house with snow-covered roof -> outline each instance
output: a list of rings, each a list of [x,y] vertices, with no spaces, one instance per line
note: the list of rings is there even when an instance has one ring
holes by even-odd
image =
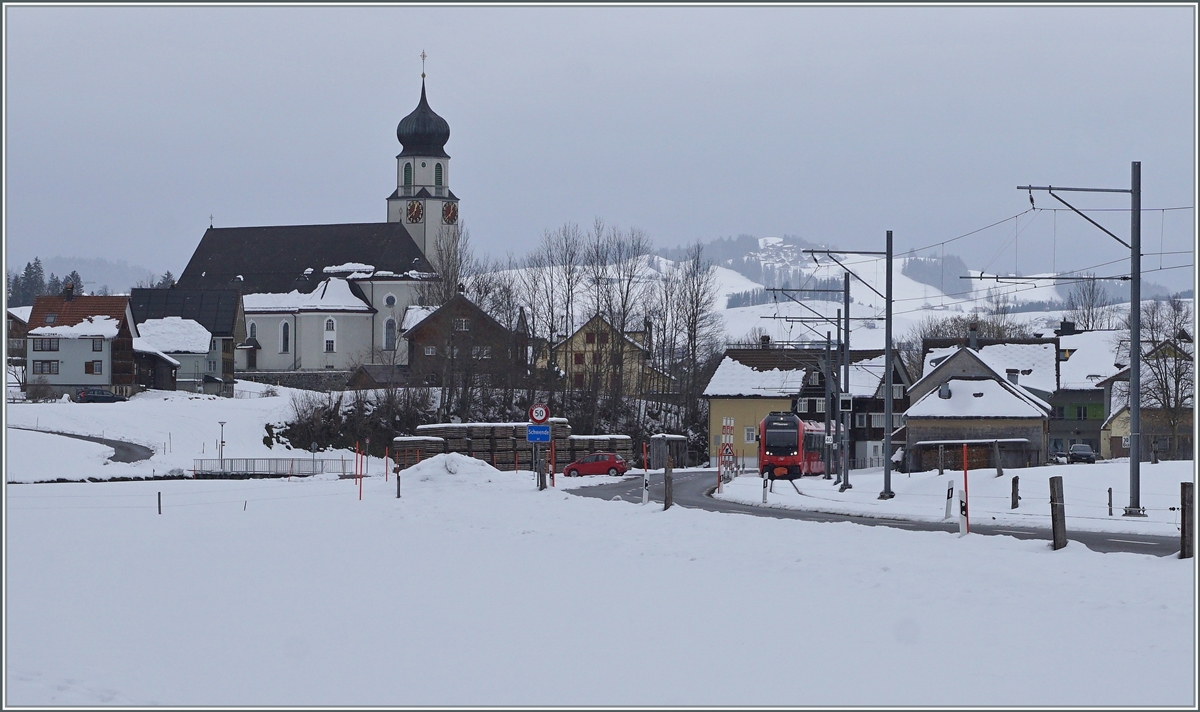
[[[1019,384],[1008,373],[1000,371],[969,346],[960,346],[908,389],[911,404],[906,412],[902,431],[905,448],[904,462],[908,471],[923,471],[938,468],[940,456],[945,466],[961,469],[964,446],[967,453],[967,467],[1024,467],[1042,464],[1047,458],[1050,404],[1031,390]]]
[[[152,320],[176,319],[191,322],[197,326],[179,325],[175,322],[165,322],[165,328],[177,333],[171,337],[173,354],[184,354],[177,375],[179,388],[232,397],[234,393],[235,367],[244,366],[247,353],[253,361],[255,344],[246,343],[245,324],[241,294],[235,289],[185,289],[176,285],[166,289],[136,288],[131,290],[130,305],[135,321],[140,325]],[[198,327],[208,332],[209,338],[204,359],[196,359],[185,355],[192,352],[179,350],[174,342],[190,333],[193,339],[199,337]],[[196,348],[199,344],[194,340],[186,345],[187,350]]]
[[[173,382],[155,368],[155,363],[139,364],[138,381],[146,388],[174,389],[220,394],[223,386],[222,379],[208,371],[212,334],[197,321],[176,316],[154,319],[147,319],[138,325],[139,336],[134,339],[135,353],[155,353],[164,356],[174,363]]]
[[[28,361],[27,384],[43,384],[56,395],[71,394],[84,387],[102,387],[127,397],[136,392],[133,340],[138,334],[129,306],[129,298],[121,296],[74,295],[74,284],[69,283],[60,294],[37,297],[30,313],[27,336]]]

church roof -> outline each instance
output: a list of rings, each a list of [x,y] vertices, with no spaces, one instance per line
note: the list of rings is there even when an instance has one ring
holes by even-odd
[[[433,111],[427,102],[425,86],[423,78],[420,101],[416,109],[400,121],[397,128],[397,138],[403,146],[401,156],[411,155],[449,158],[444,149],[445,143],[449,140],[450,132],[448,122]]]
[[[361,263],[374,266],[377,272],[391,272],[396,279],[417,278],[434,271],[401,222],[363,223],[222,228],[208,228],[177,283],[176,289],[236,289],[244,293],[287,293],[297,288],[297,279],[307,271],[320,275],[327,266]]]
[[[460,199],[447,187],[445,190],[446,196],[436,196],[429,192],[427,188],[423,187],[419,188],[415,194],[411,195],[401,195],[399,186],[394,191],[388,198],[388,200],[403,198],[411,199],[422,198],[438,198],[442,200],[452,200],[456,201]]]
[[[195,321],[215,336],[228,338],[234,336],[237,320],[240,295],[236,289],[184,289],[177,286],[167,289],[137,288],[131,289],[130,306],[135,322],[141,324],[151,319],[164,319],[170,317],[178,317]]]

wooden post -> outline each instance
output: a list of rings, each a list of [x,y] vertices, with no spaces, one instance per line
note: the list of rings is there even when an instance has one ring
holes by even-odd
[[[401,476],[400,472],[397,472],[397,486],[396,497],[401,499]]]
[[[1061,475],[1049,478],[1053,544],[1054,551],[1063,548],[1067,545],[1065,522],[1065,514],[1063,494],[1063,484]]]
[[[1113,516],[1113,491],[1111,487],[1108,490],[1108,516]]]
[[[158,492],[158,514],[160,515],[162,514],[161,499],[161,492],[162,491]]]
[[[1013,476],[1012,481],[1011,504],[1010,509],[1017,509],[1019,506],[1019,476]]]
[[[938,464],[939,476],[943,475],[945,468],[945,444],[938,444]]]
[[[996,477],[1003,477],[1003,467],[1002,469],[1001,456],[998,439],[993,442],[993,450],[995,461],[996,473]]]
[[[390,445],[385,448],[385,483],[388,479],[388,472],[391,468],[392,464],[390,456]]]
[[[673,458],[668,456],[665,464],[664,473],[664,511],[670,508],[673,503]]]
[[[968,507],[969,499],[968,474],[968,449],[965,442],[962,449],[963,457],[964,487],[962,493],[963,495],[963,508]],[[969,518],[966,525],[966,531],[969,532]]]
[[[1181,482],[1181,543],[1180,558],[1193,558],[1193,533],[1194,529],[1193,486],[1193,482]]]

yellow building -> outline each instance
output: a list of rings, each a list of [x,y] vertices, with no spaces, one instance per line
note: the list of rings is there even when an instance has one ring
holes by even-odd
[[[552,346],[551,358],[565,374],[567,390],[581,390],[594,388],[611,389],[617,385],[617,378],[622,377],[622,392],[627,395],[643,396],[672,392],[672,378],[651,365],[651,335],[648,330],[622,333],[600,316],[595,316],[568,337]]]

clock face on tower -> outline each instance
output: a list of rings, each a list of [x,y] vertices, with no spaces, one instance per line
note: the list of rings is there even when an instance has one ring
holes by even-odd
[[[423,219],[423,204],[419,201],[409,201],[407,205],[407,221],[410,223],[420,223]]]
[[[456,203],[451,202],[443,204],[443,223],[452,225],[456,224],[458,215],[458,208]]]

